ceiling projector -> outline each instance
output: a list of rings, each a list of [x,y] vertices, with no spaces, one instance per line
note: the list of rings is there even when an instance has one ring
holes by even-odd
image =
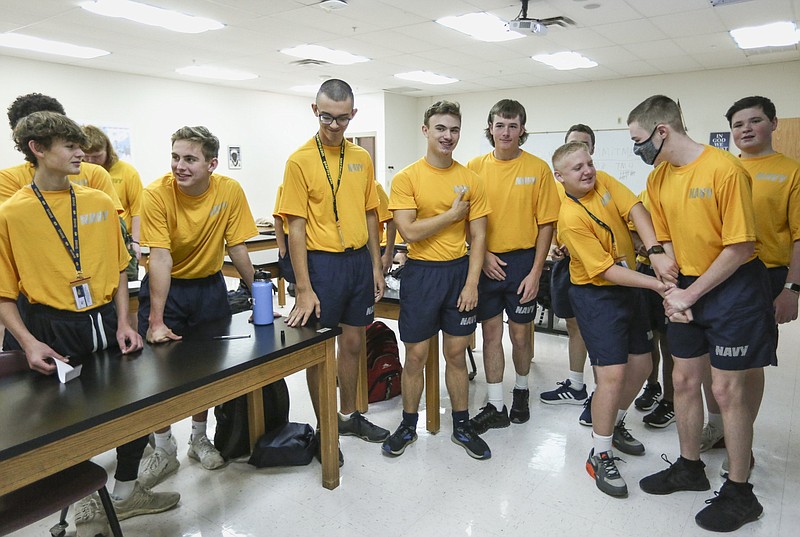
[[[541,21],[534,19],[524,19],[520,18],[508,22],[508,29],[512,31],[542,35],[546,34],[548,30],[546,25]]]

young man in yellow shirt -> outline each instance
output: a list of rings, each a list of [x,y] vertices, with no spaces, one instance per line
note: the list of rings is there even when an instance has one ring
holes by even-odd
[[[665,95],[655,95],[640,103],[627,117],[634,150],[646,163],[657,165],[648,178],[647,190],[656,233],[668,253],[673,253],[680,269],[679,285],[666,293],[665,312],[669,317],[692,308],[694,323],[669,325],[667,336],[674,359],[673,380],[681,456],[669,468],[640,480],[640,487],[649,494],[668,494],[679,491],[702,491],[711,488],[700,459],[700,443],[703,424],[702,382],[710,361],[713,391],[720,405],[730,463],[730,473],[716,497],[694,518],[699,526],[712,531],[734,531],[746,523],[756,520],[763,510],[748,482],[754,423],[747,402],[749,370],[776,364],[775,320],[766,268],[756,255],[756,229],[750,176],[738,160],[726,151],[696,143],[686,134],[678,105]]]

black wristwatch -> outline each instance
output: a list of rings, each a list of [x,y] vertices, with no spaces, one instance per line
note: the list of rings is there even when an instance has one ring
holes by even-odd
[[[800,284],[796,283],[785,283],[784,288],[789,290],[795,293],[800,294]]]
[[[666,253],[665,250],[662,245],[655,245],[650,248],[646,252],[648,256],[651,256],[655,254],[662,254]]]

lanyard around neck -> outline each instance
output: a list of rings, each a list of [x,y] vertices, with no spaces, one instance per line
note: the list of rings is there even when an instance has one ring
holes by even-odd
[[[586,212],[599,226],[607,231],[611,235],[612,248],[614,251],[614,257],[616,257],[616,247],[614,234],[612,230],[606,223],[601,220],[596,216],[584,205],[579,201],[579,199],[565,192],[568,197],[583,208]]]
[[[335,188],[319,134],[315,134],[315,139],[322,164],[331,190],[333,201],[333,208],[334,214],[337,224],[339,223],[339,219],[337,201],[337,197],[338,191],[341,185],[344,159],[345,153],[345,141],[343,140],[340,146],[340,150],[338,176]]]
[[[73,231],[73,244],[71,246],[67,237],[52,211],[35,182],[31,182],[31,187],[40,202],[69,255],[70,255],[75,266],[78,278],[83,278],[82,274],[80,258],[80,252],[78,230],[76,197],[71,182],[69,188],[71,204],[71,215]]]

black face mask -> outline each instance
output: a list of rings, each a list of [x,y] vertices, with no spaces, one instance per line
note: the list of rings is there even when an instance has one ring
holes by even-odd
[[[634,154],[638,155],[647,165],[653,165],[663,146],[663,139],[660,147],[656,148],[652,140],[655,133],[658,127],[658,124],[652,132],[650,136],[645,141],[638,143],[634,143],[633,150]]]

